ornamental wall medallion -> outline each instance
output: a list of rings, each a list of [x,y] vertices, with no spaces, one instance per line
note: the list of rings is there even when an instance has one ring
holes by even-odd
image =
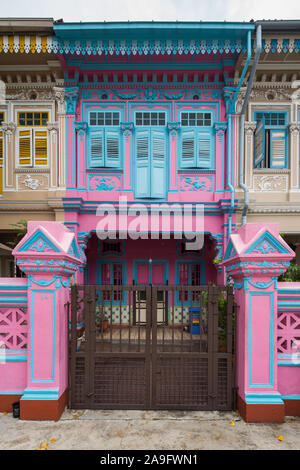
[[[17,176],[17,186],[18,190],[24,191],[33,190],[33,191],[47,189],[49,185],[49,180],[48,175],[41,174],[37,174],[31,175],[32,174],[23,175],[25,174],[20,174],[18,175]]]
[[[105,175],[101,174],[103,175],[89,175],[88,188],[91,191],[113,191],[111,192],[117,191],[121,189],[121,176],[113,175]]]
[[[183,191],[187,191],[208,192],[212,192],[213,190],[213,175],[191,175],[189,176],[180,176],[180,189]]]
[[[253,182],[254,190],[257,191],[271,192],[274,191],[287,191],[288,187],[288,175],[253,175]]]

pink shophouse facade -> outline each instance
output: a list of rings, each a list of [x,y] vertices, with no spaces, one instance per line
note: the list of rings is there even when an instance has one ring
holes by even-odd
[[[239,53],[247,51],[251,54],[251,33],[255,27],[251,24],[232,24],[225,28],[223,24],[183,24],[173,25],[168,23],[118,24],[73,24],[55,23],[54,28],[65,79],[65,94],[67,105],[66,135],[67,145],[67,190],[64,200],[65,224],[75,232],[86,254],[85,281],[89,283],[184,284],[224,283],[224,276],[213,260],[221,260],[229,236],[235,226],[234,175],[235,142],[237,129],[234,104],[248,65],[244,68],[239,87],[233,88],[234,68]],[[189,252],[185,250],[183,226],[178,228],[178,214],[183,214],[185,205],[192,219],[191,223],[195,231],[197,206],[203,208],[205,237],[203,249]],[[98,204],[108,203],[117,220],[105,226],[104,217],[96,214]],[[141,239],[131,240],[123,231],[130,227],[141,233]],[[109,233],[111,244],[96,237],[96,227]],[[166,216],[170,218],[170,237],[164,236]],[[152,227],[146,212],[156,214]],[[128,214],[127,223],[123,216],[124,212]]]

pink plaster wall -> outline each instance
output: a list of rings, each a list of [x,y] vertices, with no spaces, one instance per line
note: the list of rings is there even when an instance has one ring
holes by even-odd
[[[25,309],[24,319],[28,321],[27,303],[22,303],[18,304],[14,301],[9,301],[10,295],[13,299],[15,293],[22,294],[26,299],[27,295],[27,286],[28,280],[25,278],[0,278],[0,333],[9,333],[13,338],[13,342],[10,346],[9,342],[6,346],[5,356],[27,356],[28,343],[25,350],[23,341],[17,344],[17,339],[18,335],[26,341],[22,333],[27,333],[30,325],[21,325],[16,322],[14,313],[12,317],[12,323],[7,325],[7,320],[5,316],[8,312],[13,312]],[[15,361],[5,362],[0,360],[0,392],[23,392],[26,385],[27,362],[13,362]]]
[[[298,399],[300,399],[300,367],[286,366],[278,366],[278,386],[279,392],[283,395],[298,395]]]
[[[27,362],[8,362],[4,364],[0,364],[0,392],[14,392],[14,391],[22,393],[26,387],[27,381]]]
[[[97,244],[98,240],[95,234],[89,241],[87,252],[86,250],[89,270],[89,284],[97,284],[96,272],[97,260],[103,261],[112,259],[117,260],[127,260],[127,284],[132,284],[133,276],[133,260],[167,260],[169,267],[169,284],[172,285],[175,283],[175,261],[185,261],[198,260],[205,263],[205,283],[216,282],[216,267],[210,262],[214,256],[214,249],[212,244],[208,239],[205,243],[205,251],[204,256],[199,257],[194,255],[188,256],[181,256],[177,255],[176,244],[176,240],[125,240],[125,254],[122,256],[104,256],[97,252]]]

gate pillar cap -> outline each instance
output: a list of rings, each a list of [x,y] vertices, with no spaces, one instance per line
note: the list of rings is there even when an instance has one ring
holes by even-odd
[[[17,258],[17,263],[21,270],[25,271],[61,271],[66,273],[73,274],[82,264],[81,252],[76,240],[75,234],[68,229],[60,222],[49,222],[29,221],[26,234],[14,249],[12,253]],[[45,269],[47,265],[49,269]]]
[[[231,235],[225,254],[223,264],[228,274],[237,277],[243,275],[258,275],[270,273],[274,276],[278,276],[286,270],[290,261],[295,255],[293,251],[279,234],[279,228],[278,224],[266,224],[250,223],[244,225]]]

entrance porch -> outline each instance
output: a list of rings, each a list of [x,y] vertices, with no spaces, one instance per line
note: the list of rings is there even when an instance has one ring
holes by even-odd
[[[215,244],[209,236],[205,236],[204,245],[201,249],[192,251],[186,249],[185,241],[173,239],[167,240],[160,239],[156,240],[117,240],[99,240],[95,234],[90,238],[86,251],[87,261],[85,275],[85,284],[89,285],[108,286],[116,287],[113,291],[103,291],[99,296],[96,316],[112,316],[112,323],[120,324],[120,316],[123,325],[134,325],[138,323],[145,324],[147,304],[144,290],[137,291],[132,299],[126,291],[121,291],[121,286],[129,285],[156,286],[197,286],[209,284],[217,285],[217,268],[213,261],[216,255]],[[179,309],[182,313],[184,324],[188,321],[191,303],[196,301],[195,294],[187,291],[170,293],[162,289],[157,291],[157,324],[179,323]]]

